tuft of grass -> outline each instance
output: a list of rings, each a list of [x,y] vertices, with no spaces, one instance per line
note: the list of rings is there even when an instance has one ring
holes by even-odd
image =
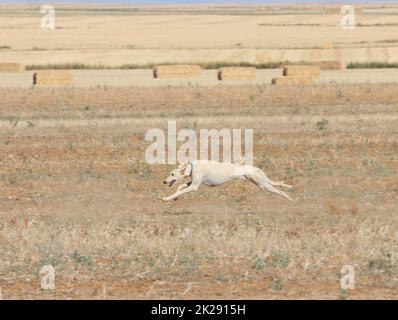
[[[316,124],[316,126],[317,130],[321,131],[325,130],[327,125],[329,121],[330,120],[328,120],[324,118],[321,119],[323,120],[318,121]]]
[[[54,64],[34,64],[26,66],[26,70],[46,70],[51,69],[74,70],[88,70],[113,69],[115,70],[152,69],[157,65],[175,65],[179,63],[166,62],[161,63],[135,64],[125,64],[117,66],[109,66],[101,64],[88,64],[76,63]],[[229,62],[218,61],[214,62],[193,62],[189,64],[200,65],[204,69],[218,69],[222,67],[255,67],[259,69],[271,69],[280,68],[286,65],[296,64],[289,61],[272,62],[262,63],[240,62]],[[309,63],[303,62],[299,64],[309,64]]]
[[[242,195],[239,195],[234,198],[235,203],[241,203],[246,201],[247,199],[245,195],[241,194]]]
[[[91,256],[79,253],[77,250],[74,250],[73,252],[69,254],[69,258],[73,261],[78,264],[91,265],[93,262]]]
[[[152,69],[157,65],[175,65],[179,63],[166,62],[161,63],[135,64],[126,64],[113,66],[100,64],[67,63],[61,64],[34,64],[26,66],[26,70],[47,70],[51,69],[60,70],[121,70],[148,69]],[[277,69],[289,65],[297,64],[304,65],[311,65],[315,63],[304,61],[297,62],[285,61],[275,61],[263,63],[241,62],[233,62],[216,61],[212,62],[192,62],[189,64],[200,65],[202,69],[208,70],[211,69],[218,69],[222,67],[254,67],[258,69]],[[398,68],[398,63],[376,62],[352,62],[347,65],[347,69],[363,69],[386,68]],[[32,50],[42,50],[44,49],[36,48]]]
[[[342,300],[347,300],[345,299],[349,298],[350,294],[348,290],[344,289],[341,289],[340,292],[339,298]]]
[[[91,64],[71,63],[67,63],[63,64],[42,64],[38,65],[34,64],[26,66],[26,70],[88,70],[107,69],[112,69],[111,67],[105,66],[101,64]]]
[[[369,261],[368,266],[368,271],[373,274],[383,274],[391,272],[392,266],[390,259],[382,258],[378,258],[380,259],[373,259]]]
[[[275,251],[270,255],[266,257],[264,257],[256,255],[252,261],[253,261],[253,267],[254,269],[263,270],[268,267],[273,268],[284,269],[288,267],[290,260],[289,256],[286,252],[280,251]]]
[[[369,69],[388,68],[398,68],[398,63],[379,62],[375,61],[373,62],[352,62],[347,65],[347,68],[350,69]]]
[[[283,289],[285,282],[283,278],[275,278],[277,279],[273,279],[270,284],[270,289],[274,290],[275,291],[281,291]]]
[[[286,268],[289,264],[290,260],[289,256],[286,252],[280,251],[278,251],[271,254],[269,261],[270,265],[275,268]]]
[[[253,260],[253,268],[259,270],[263,270],[265,269],[267,265],[266,260],[265,258],[259,256],[255,256],[255,258]]]
[[[262,63],[240,62],[233,62],[217,61],[212,62],[192,62],[189,64],[200,65],[202,69],[218,69],[222,67],[255,67],[259,69],[271,69],[280,68],[285,65],[294,64],[288,61],[272,62]],[[161,63],[152,63],[144,65],[128,64],[123,65],[119,67],[115,67],[115,69],[151,69],[157,65],[175,65],[179,63],[166,62]]]

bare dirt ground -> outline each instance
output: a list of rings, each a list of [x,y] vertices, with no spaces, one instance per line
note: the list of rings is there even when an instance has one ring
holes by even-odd
[[[266,85],[271,84],[272,78],[282,76],[282,69],[257,69],[257,80],[243,80],[219,81],[217,77],[217,70],[203,70],[199,76],[189,78],[169,79],[154,79],[152,70],[148,69],[138,70],[71,70],[74,87],[123,86],[152,87],[179,86],[219,86]],[[394,83],[398,83],[398,69],[348,69],[350,70],[330,71],[322,71],[320,78],[314,80],[316,84],[328,84],[332,83],[347,84],[362,84],[367,83],[371,84]],[[34,71],[28,71],[18,74],[0,74],[0,87],[10,88],[13,87],[32,87],[33,77]]]
[[[337,84],[287,88],[266,86],[136,88],[0,88],[0,127],[0,284],[3,298],[39,299],[46,298],[68,299],[175,298],[191,299],[244,298],[262,299],[321,298],[330,299],[397,298],[398,278],[397,258],[398,250],[398,112],[397,85]],[[151,128],[165,128],[169,119],[177,119],[177,128],[254,128],[254,164],[265,170],[271,179],[283,179],[296,187],[289,193],[294,202],[267,193],[246,182],[235,182],[215,188],[204,187],[171,203],[163,203],[160,198],[173,192],[161,183],[173,166],[148,164],[143,157],[149,142],[144,141],[144,133]],[[47,263],[55,267],[57,289],[48,291],[40,289],[40,268]],[[355,290],[340,290],[341,267],[352,264],[356,273]]]

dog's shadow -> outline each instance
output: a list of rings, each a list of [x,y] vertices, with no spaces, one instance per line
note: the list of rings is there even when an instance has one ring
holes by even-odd
[[[176,216],[185,215],[217,215],[221,214],[236,215],[246,215],[254,214],[256,213],[252,210],[243,211],[240,207],[235,205],[229,201],[211,200],[202,200],[195,203],[193,207],[191,202],[187,200],[187,202],[182,202],[182,198],[172,202],[169,207],[163,210],[161,214],[164,215],[172,215]]]

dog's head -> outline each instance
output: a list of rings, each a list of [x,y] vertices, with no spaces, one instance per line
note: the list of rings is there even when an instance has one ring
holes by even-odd
[[[184,163],[177,166],[179,167],[171,171],[169,175],[163,182],[163,183],[168,185],[170,187],[175,183],[181,180],[190,175],[190,165],[186,163]]]

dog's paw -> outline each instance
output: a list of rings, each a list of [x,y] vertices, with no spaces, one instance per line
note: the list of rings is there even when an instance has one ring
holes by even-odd
[[[162,200],[166,202],[170,201],[171,199],[167,197],[163,197]]]

